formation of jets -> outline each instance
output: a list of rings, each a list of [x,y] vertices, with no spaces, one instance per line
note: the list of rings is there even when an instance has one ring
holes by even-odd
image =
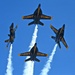
[[[42,12],[41,7],[40,9],[41,4],[39,4],[37,9],[35,10],[33,14],[27,16],[23,16],[22,19],[32,19],[34,20],[27,25],[38,24],[39,24],[43,26],[45,24],[43,23],[39,20],[44,19],[48,19],[46,20],[50,19],[51,21],[52,17],[50,16],[44,15]],[[52,40],[53,38],[58,45],[60,49],[61,48],[60,41],[63,43],[66,48],[68,48],[68,46],[64,38],[64,34],[65,24],[63,24],[63,26],[61,28],[57,29],[53,26],[51,24],[50,27],[54,32],[56,35],[57,36],[51,36]],[[38,56],[44,56],[45,57],[49,55],[46,54],[38,51],[37,44],[36,42],[29,52],[20,53],[19,56],[30,56],[30,58],[26,59],[25,62],[27,61],[31,61],[29,60],[34,61],[40,62],[40,60],[35,57]],[[9,37],[10,38],[4,41],[8,43],[7,46],[7,48],[10,42],[12,44],[14,42],[15,36],[15,32],[17,28],[17,24],[15,28],[14,27],[14,23],[12,23],[10,27],[10,34],[8,34]]]

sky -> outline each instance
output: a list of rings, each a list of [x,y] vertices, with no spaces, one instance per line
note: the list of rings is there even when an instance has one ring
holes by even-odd
[[[50,29],[50,24],[51,24],[58,29],[64,24],[65,24],[65,30],[64,37],[69,47],[67,50],[61,42],[61,50],[57,45],[56,52],[51,63],[51,68],[48,73],[48,75],[75,75],[75,45],[75,35],[74,37],[75,29],[75,0],[42,0],[9,0],[0,0],[0,33],[0,75],[5,75],[7,67],[9,52],[10,47],[6,48],[6,44],[7,45],[4,41],[4,40],[8,39],[9,29],[9,27],[11,24],[13,22],[15,26],[18,25],[18,27],[16,31],[16,37],[14,42],[12,46],[12,61],[13,71],[13,75],[23,75],[23,72],[25,64],[24,59],[25,61],[26,57],[21,57],[17,55],[20,53],[27,52],[29,50],[29,46],[31,42],[35,27],[35,25],[28,26],[28,23],[32,21],[33,20],[24,20],[23,21],[22,16],[26,15],[33,14],[35,10],[38,6],[39,2],[41,5],[41,7],[43,14],[48,15],[53,17],[52,20],[42,20],[40,21],[44,23],[44,26],[42,26],[38,25],[38,30],[36,42],[37,42],[37,46],[40,52],[43,52],[48,54],[49,56],[47,57],[36,57],[41,60],[39,61],[41,62],[34,62],[34,70],[33,75],[40,75],[41,71],[44,67],[55,45],[56,44],[54,40],[49,37],[53,35],[55,36],[54,32]]]

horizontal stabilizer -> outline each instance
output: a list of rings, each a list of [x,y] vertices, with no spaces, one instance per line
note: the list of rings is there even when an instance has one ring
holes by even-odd
[[[10,37],[10,34],[7,35]]]
[[[43,26],[45,25],[40,21],[39,20],[39,24]]]
[[[68,46],[64,38],[62,38],[61,41],[64,45],[67,49],[68,47]]]
[[[33,21],[28,24],[28,25],[37,24],[39,24],[43,26],[44,24],[40,21],[37,23],[36,23]]]
[[[6,49],[8,47],[9,43],[6,45]]]
[[[30,60],[32,59],[30,58],[29,58],[24,61],[26,62]]]
[[[33,21],[28,24],[29,25],[35,24],[34,23],[34,21]]]
[[[40,60],[36,58],[35,61],[40,62]]]
[[[52,36],[50,37],[55,40],[56,37]]]

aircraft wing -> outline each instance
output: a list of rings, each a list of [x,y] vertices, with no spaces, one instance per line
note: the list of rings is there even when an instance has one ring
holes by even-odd
[[[10,39],[6,40],[4,41],[6,42],[10,42]]]
[[[35,15],[32,14],[27,16],[22,16],[22,19],[33,19],[33,16]]]
[[[61,39],[61,40],[65,47],[68,48],[68,46],[64,38]]]
[[[37,52],[37,56],[49,56],[47,54],[39,52]]]
[[[30,56],[30,52],[27,52],[19,54],[19,56]]]
[[[54,32],[56,35],[58,32],[58,31],[55,27],[54,28],[51,24],[50,27]]]
[[[51,21],[52,18],[53,17],[42,14],[41,17],[41,19],[50,19]]]

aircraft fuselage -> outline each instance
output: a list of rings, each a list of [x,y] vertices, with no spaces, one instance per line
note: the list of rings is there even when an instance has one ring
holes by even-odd
[[[34,61],[36,58],[38,50],[36,46],[35,46],[31,49],[30,54],[31,61],[32,59]]]
[[[55,40],[58,44],[60,42],[64,35],[64,25],[63,27],[59,29],[57,34],[56,35],[56,39]]]
[[[15,39],[15,33],[14,29],[10,29],[10,36],[13,36]]]
[[[10,36],[10,39],[11,45],[14,41],[14,37],[12,36]]]
[[[40,7],[39,7],[35,10],[33,18],[34,19],[34,23],[37,24],[39,23],[42,13],[42,11]]]

